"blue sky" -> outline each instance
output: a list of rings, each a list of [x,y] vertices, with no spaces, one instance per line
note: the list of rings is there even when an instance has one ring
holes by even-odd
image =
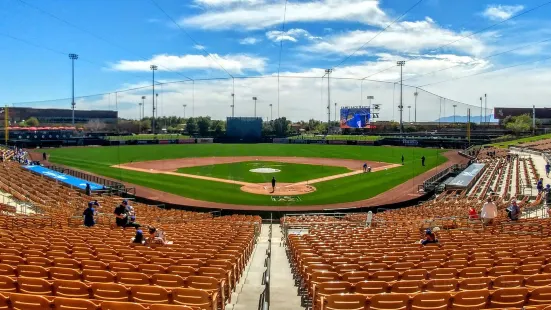
[[[296,120],[313,118],[326,119],[327,81],[321,79],[325,68],[333,68],[331,84],[331,106],[336,101],[339,106],[366,104],[365,95],[373,95],[382,106],[381,118],[397,119],[396,105],[399,99],[395,82],[399,80],[399,69],[395,67],[396,60],[406,60],[404,84],[421,87],[431,93],[419,91],[418,120],[430,120],[450,114],[455,103],[458,114],[465,114],[468,107],[462,103],[478,106],[481,94],[488,93],[489,106],[549,106],[551,74],[551,51],[551,3],[516,18],[508,19],[546,3],[548,1],[423,0],[400,19],[394,21],[420,0],[319,0],[288,1],[283,25],[285,1],[275,0],[78,0],[0,0],[0,60],[4,69],[0,72],[2,103],[38,101],[70,97],[71,69],[67,53],[77,53],[75,91],[77,96],[110,92],[151,84],[150,64],[159,65],[156,82],[196,79],[194,83],[172,83],[156,89],[160,94],[161,114],[182,114],[184,103],[193,115],[210,115],[214,118],[223,118],[230,113],[231,92],[235,92],[236,115],[252,115],[253,108],[251,96],[259,97],[259,115],[268,118],[270,104],[280,109],[273,113]],[[150,100],[151,89],[119,92],[116,100],[122,117],[138,117],[136,105],[144,94]],[[111,109],[115,107],[115,94],[94,96],[77,100],[77,109]],[[55,100],[26,104],[35,107],[70,106],[70,100]],[[415,88],[405,88],[404,105],[413,105]],[[442,100],[438,96],[446,97],[447,113],[442,115]],[[355,80],[366,77],[388,83]],[[276,78],[279,66],[281,73],[279,92]],[[265,77],[261,79],[241,79],[248,76]],[[226,80],[198,81],[210,78],[222,78]],[[287,76],[320,78],[291,78]]]

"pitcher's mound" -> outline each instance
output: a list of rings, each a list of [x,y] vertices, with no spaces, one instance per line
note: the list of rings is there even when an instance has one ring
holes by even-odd
[[[301,184],[278,183],[273,193],[271,183],[262,183],[260,184],[253,184],[242,186],[241,189],[242,191],[255,194],[268,195],[298,195],[307,194],[315,191],[317,189],[311,185]]]

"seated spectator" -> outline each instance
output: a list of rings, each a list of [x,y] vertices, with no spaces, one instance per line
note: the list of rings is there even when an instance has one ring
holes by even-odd
[[[543,178],[540,178],[537,183],[537,187],[538,193],[541,193],[544,189],[543,182]]]
[[[125,199],[119,206],[115,208],[114,212],[116,219],[116,226],[119,227],[126,227],[128,222],[128,212],[126,206],[127,203]]]
[[[149,227],[149,236],[146,241],[146,244],[153,246],[161,246],[166,244],[164,233],[162,230],[158,230],[154,227]]]
[[[136,229],[136,234],[134,238],[132,238],[131,243],[134,244],[138,244],[142,245],[145,244],[146,241],[143,234],[143,231],[139,229]]]
[[[511,201],[511,205],[507,208],[508,218],[512,221],[518,221],[520,217],[521,213],[521,210],[517,203],[516,199],[514,199]]]
[[[427,229],[425,232],[425,238],[421,241],[421,245],[425,246],[426,245],[432,243],[438,243],[438,240],[435,235],[431,229]]]

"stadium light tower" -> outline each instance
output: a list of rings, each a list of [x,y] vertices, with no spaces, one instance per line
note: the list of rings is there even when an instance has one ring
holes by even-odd
[[[143,96],[141,97],[142,101],[142,121],[145,116],[145,102],[146,96]]]
[[[141,115],[142,111],[142,107],[143,103],[141,101],[139,104],[138,102],[139,110],[139,118],[138,122],[139,126],[139,132],[138,132],[140,135],[141,131],[141,123],[142,117]]]
[[[335,122],[337,122],[338,121],[337,116],[337,102],[334,103],[335,107],[335,111],[334,116],[335,114]]]
[[[401,67],[400,68],[400,103],[399,107],[400,115],[400,133],[403,133],[403,82],[403,66],[405,65],[405,61],[397,61],[397,66]]]
[[[417,117],[416,111],[417,113],[417,101],[418,93],[417,89],[414,93],[414,99],[415,97],[414,104],[414,121],[415,123],[417,122],[416,115]]]
[[[490,125],[488,123],[487,115],[488,117],[487,112],[488,114],[487,107],[487,94],[484,94],[485,101],[484,108],[484,120],[486,124],[486,126]]]
[[[257,114],[256,113],[256,106],[257,102],[257,98],[256,96],[251,98],[254,100],[254,116],[255,118]]]
[[[75,124],[75,105],[74,84],[74,61],[78,59],[78,55],[72,53],[68,55],[71,60],[72,64],[72,104],[71,102],[72,110],[72,125],[74,128]]]
[[[482,117],[483,113],[482,110],[483,112],[482,106],[483,100],[481,96],[480,99],[480,119],[479,121],[481,126],[482,124]]]
[[[406,106],[408,107],[408,112],[409,116],[408,117],[408,122],[411,123],[411,105]]]
[[[234,117],[234,110],[235,102],[234,97],[235,99],[235,94],[233,93],[231,93],[232,101],[232,106],[231,104],[232,112],[232,117]]]
[[[270,120],[273,121],[273,104],[269,104],[270,110]]]
[[[183,104],[184,112],[184,120],[186,117],[186,110],[187,104]]]
[[[329,130],[329,126],[331,118],[330,117],[330,81],[330,74],[332,73],[332,69],[325,69],[325,74],[327,75],[328,87],[328,103],[327,107],[328,119],[328,132]]]
[[[456,122],[456,109],[457,105],[455,104],[453,105],[454,111],[454,116],[453,114],[454,121],[454,125]]]
[[[152,134],[155,134],[155,89],[155,71],[159,68],[155,65],[150,65],[150,69],[152,70],[152,127],[151,125],[152,130]]]

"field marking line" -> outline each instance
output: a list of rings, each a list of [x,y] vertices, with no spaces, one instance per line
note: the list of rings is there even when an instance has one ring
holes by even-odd
[[[286,187],[296,185],[308,185],[326,181],[337,179],[364,173],[364,171],[362,170],[356,170],[351,172],[340,174],[310,180],[302,181],[300,182],[287,185]],[[372,169],[371,172],[375,172],[387,169],[389,169],[401,166],[400,164],[390,164],[392,165],[388,165],[375,168]]]
[[[220,182],[222,183],[235,184],[243,186],[247,186],[256,185],[256,183],[251,183],[233,180],[223,179],[211,177],[197,175],[180,173],[176,172],[167,171],[163,171],[152,169],[146,169],[133,167],[122,165],[114,165],[110,167],[116,168],[135,171],[149,173],[158,174],[162,174],[178,176],[204,180]]]

